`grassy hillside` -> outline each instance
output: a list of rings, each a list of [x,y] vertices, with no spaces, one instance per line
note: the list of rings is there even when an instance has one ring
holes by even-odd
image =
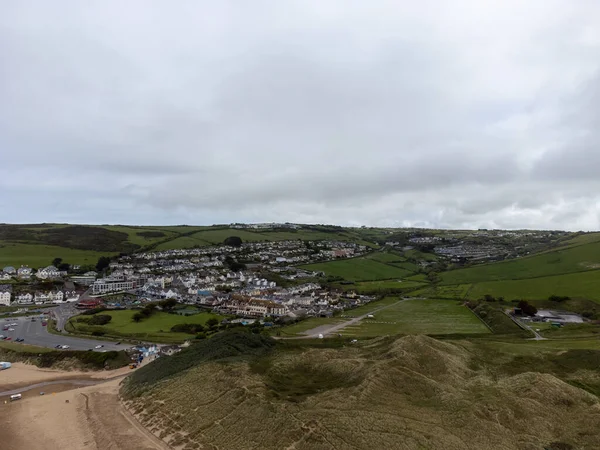
[[[290,239],[313,240],[337,240],[352,241],[367,245],[375,245],[364,241],[360,235],[342,227],[310,226],[297,230],[266,230],[254,231],[231,228],[227,226],[146,226],[37,224],[14,225],[0,224],[0,265],[28,265],[35,268],[49,265],[54,258],[58,257],[71,264],[94,265],[100,256],[111,256],[123,252],[127,253],[148,250],[163,250],[220,244],[228,237],[234,235],[241,237],[244,242],[276,241]]]
[[[440,282],[416,291],[412,294],[434,297],[462,299],[466,298],[477,299],[487,294],[508,299],[538,300],[547,298],[551,295],[559,295],[600,301],[600,233],[589,233],[563,241],[561,247],[520,259],[481,265],[439,273]],[[416,280],[415,276],[410,280]]]
[[[340,345],[340,341],[322,342],[319,348],[297,342],[275,342],[257,335],[221,335],[192,347],[172,357],[161,358],[128,377],[123,388],[126,404],[141,422],[173,447],[188,450],[199,448],[273,449],[292,448],[299,450],[341,448],[367,449],[384,448],[444,450],[543,449],[594,448],[600,440],[600,403],[595,393],[600,386],[598,373],[591,369],[600,362],[599,349],[558,349],[527,341],[517,344],[489,341],[473,342],[444,342],[421,336],[368,340],[352,345]],[[511,353],[514,346],[519,354]]]
[[[363,257],[300,266],[308,270],[317,271],[322,271],[327,275],[340,277],[350,281],[363,281],[380,280],[399,279],[414,275],[414,272],[388,261],[397,261],[401,264],[408,264],[402,262],[401,258],[395,255],[377,252]]]
[[[461,284],[485,281],[511,280],[533,278],[599,269],[600,265],[600,242],[594,242],[564,249],[560,249],[529,257],[508,261],[471,267],[447,272],[441,275],[443,284]]]

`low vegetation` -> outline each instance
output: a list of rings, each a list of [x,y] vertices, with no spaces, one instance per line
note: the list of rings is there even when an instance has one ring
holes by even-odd
[[[591,368],[598,358],[597,351],[568,351],[546,348],[543,352],[531,342],[517,344],[523,356],[516,356],[510,352],[511,346],[500,342],[439,341],[428,337],[378,338],[353,344],[335,339],[336,348],[328,348],[322,340],[319,348],[295,340],[293,345],[246,333],[220,335],[195,345],[172,357],[162,358],[138,371],[126,380],[122,391],[128,407],[142,423],[172,446],[187,450],[213,447],[247,449],[394,448],[413,448],[471,450],[506,448],[593,448],[600,439],[600,404],[595,392],[599,376]]]
[[[130,360],[128,355],[123,351],[110,351],[104,352],[82,351],[61,351],[38,347],[19,344],[12,344],[4,342],[0,342],[0,359],[12,362],[24,362],[35,365],[42,368],[66,368],[95,370],[106,369],[115,369],[127,365]]]

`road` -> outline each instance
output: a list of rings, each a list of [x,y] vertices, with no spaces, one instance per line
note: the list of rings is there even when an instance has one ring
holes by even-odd
[[[91,348],[95,351],[118,350],[123,350],[132,346],[124,344],[117,345],[113,342],[73,337],[66,335],[64,336],[51,334],[47,331],[47,327],[42,326],[42,323],[37,314],[38,319],[34,322],[31,321],[31,317],[16,317],[0,321],[0,325],[4,326],[10,323],[15,323],[18,325],[11,327],[16,330],[12,332],[0,329],[0,334],[11,337],[13,342],[18,338],[24,338],[24,344],[53,348],[59,345],[68,345],[71,350],[87,350]],[[99,349],[94,349],[96,345],[104,345]]]
[[[311,338],[318,338],[321,333],[324,336],[334,334],[338,332],[347,326],[352,325],[366,318],[370,315],[372,315],[379,311],[389,308],[409,299],[403,299],[395,303],[378,308],[361,316],[353,318],[352,319],[339,324],[324,325],[316,328],[312,330],[308,330],[305,336],[290,338],[283,338],[286,339],[295,339],[302,338],[306,339]]]
[[[542,336],[536,331],[528,325],[520,321],[510,314],[509,310],[507,310],[503,312],[514,321],[518,326],[531,332],[534,336],[535,337],[530,340],[546,340],[548,339]]]

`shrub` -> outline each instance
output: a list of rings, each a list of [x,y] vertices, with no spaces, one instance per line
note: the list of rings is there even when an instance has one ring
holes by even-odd
[[[177,324],[172,327],[171,326],[171,331],[174,332],[193,334],[199,333],[204,331],[204,326],[200,324],[191,324],[184,323],[180,324]]]
[[[105,325],[109,323],[112,319],[111,315],[103,314],[93,315],[88,321],[88,325]]]
[[[557,302],[561,302],[570,300],[570,297],[566,296],[552,295],[548,298],[551,301]]]
[[[91,333],[93,337],[94,336],[101,336],[105,335],[105,332],[100,330],[95,330]]]

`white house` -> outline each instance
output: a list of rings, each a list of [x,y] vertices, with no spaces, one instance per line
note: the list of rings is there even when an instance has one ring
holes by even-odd
[[[21,266],[17,271],[17,276],[22,279],[27,279],[31,277],[32,273],[32,269],[26,266]]]
[[[59,278],[61,275],[60,271],[55,267],[53,266],[49,266],[39,270],[36,274],[36,276],[40,279],[48,279]]]
[[[64,301],[69,302],[76,302],[78,301],[80,296],[75,289],[67,289],[63,291],[64,297],[63,296]]]
[[[10,266],[6,266],[5,268],[4,266],[3,272],[8,274],[12,275],[16,274],[16,269],[14,267]]]
[[[12,286],[8,285],[0,285],[0,305],[10,306],[11,300],[12,290]]]
[[[21,304],[29,304],[33,303],[33,295],[30,293],[21,293],[16,295],[15,299],[16,303]]]
[[[63,302],[64,296],[63,291],[53,291],[43,292],[39,291],[35,293],[34,301],[36,304],[49,303],[58,303]]]
[[[6,281],[11,280],[12,276],[8,273],[4,272],[0,272],[0,281]]]

